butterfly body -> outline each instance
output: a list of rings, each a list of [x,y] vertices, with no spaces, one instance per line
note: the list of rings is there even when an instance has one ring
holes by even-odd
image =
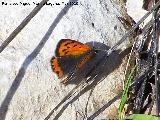
[[[62,39],[58,44],[55,52],[55,56],[51,59],[51,64],[53,72],[54,72],[59,76],[57,77],[62,78],[68,75],[70,75],[76,72],[76,73],[84,67],[87,62],[91,59],[92,59],[96,52],[97,51],[87,45],[74,40],[66,39]],[[68,81],[66,81],[62,83],[64,83],[64,84]]]

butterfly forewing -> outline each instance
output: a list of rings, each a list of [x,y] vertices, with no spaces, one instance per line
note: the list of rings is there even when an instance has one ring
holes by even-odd
[[[58,44],[56,50],[56,55],[57,57],[68,56],[79,56],[93,49],[89,46],[84,44],[77,41],[72,40],[68,39],[62,39]]]

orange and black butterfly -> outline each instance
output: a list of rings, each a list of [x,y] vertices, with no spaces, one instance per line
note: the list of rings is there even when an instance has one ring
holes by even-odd
[[[51,60],[51,65],[53,72],[54,72],[59,76],[57,77],[62,78],[68,75],[70,75],[77,72],[82,69],[89,60],[91,60],[96,53],[96,50],[92,48],[88,45],[84,44],[74,40],[68,39],[61,39],[58,44],[56,49],[55,54]],[[67,79],[63,81],[61,82],[65,84],[68,82],[68,79]]]

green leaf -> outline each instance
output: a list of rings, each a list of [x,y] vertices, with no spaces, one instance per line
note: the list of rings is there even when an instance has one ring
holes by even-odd
[[[121,100],[119,107],[118,111],[119,109],[119,119],[122,120],[124,115],[123,113],[125,104],[127,100],[129,85],[130,87],[131,81],[132,81],[134,77],[134,73],[136,69],[136,65],[131,71],[131,73],[129,75],[125,85]]]
[[[160,120],[160,117],[152,116],[152,115],[138,114],[134,114],[130,115],[130,116],[125,119],[127,120]]]

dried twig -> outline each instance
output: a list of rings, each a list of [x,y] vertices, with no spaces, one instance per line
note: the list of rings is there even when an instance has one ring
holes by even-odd
[[[159,8],[159,6],[153,13],[154,22],[153,31],[153,40],[154,44],[153,42],[154,46],[154,59],[155,57],[154,62],[154,66],[155,80],[155,91],[154,89],[155,93],[155,97],[156,103],[155,101],[156,105],[156,115],[158,116],[160,115],[160,111],[159,108],[160,110],[159,105],[159,96],[160,98],[159,93],[159,85],[158,81],[159,83],[158,70],[158,47],[159,43],[158,36],[158,31],[157,33],[158,28],[157,23],[158,25],[159,21],[157,18],[158,15],[157,15]],[[156,1],[158,0],[154,0],[154,3],[158,2]]]
[[[158,1],[153,7],[153,8],[144,15],[131,29],[117,42],[113,47],[108,50],[108,54],[112,53],[113,51],[117,49],[117,48],[122,42],[126,41],[126,38],[132,35],[137,27],[149,16],[152,12],[160,6],[160,1]]]

